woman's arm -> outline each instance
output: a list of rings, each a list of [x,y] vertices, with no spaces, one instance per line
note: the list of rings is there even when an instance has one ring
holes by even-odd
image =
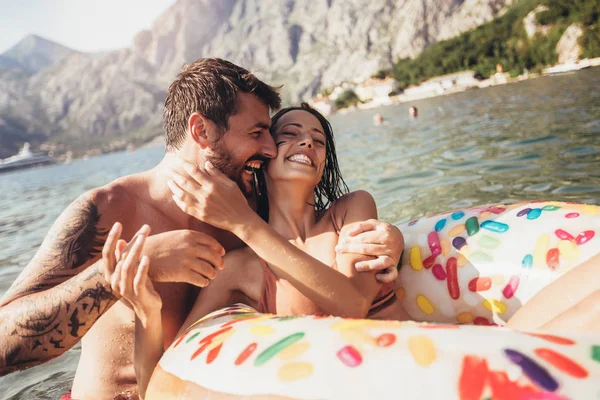
[[[136,315],[136,327],[134,349],[134,365],[141,395],[144,396],[147,385],[154,368],[163,351],[163,336],[161,310],[163,302],[148,278],[149,260],[148,256],[142,256],[143,248],[151,228],[145,224],[138,232],[132,241],[127,245],[125,241],[120,239],[121,227],[117,221],[114,225],[102,251],[103,272],[105,280],[110,283],[112,291],[120,295],[130,303]]]
[[[134,366],[140,395],[144,398],[149,381],[155,368],[164,352],[164,345],[161,308],[158,308],[147,311],[141,318],[136,310],[135,331],[134,354]]]
[[[354,263],[372,258],[358,254],[337,254],[338,271],[332,268],[299,249],[281,236],[260,218],[256,217],[239,227],[233,232],[263,259],[269,263],[272,270],[277,276],[287,280],[303,294],[325,311],[333,315],[354,318],[364,318],[382,285],[375,279],[375,272],[359,273],[354,269]],[[362,191],[349,194],[340,200],[336,211],[345,214],[342,230],[349,224],[377,217],[375,202],[370,194]]]
[[[178,337],[182,334],[194,323],[202,317],[214,311],[232,304],[241,296],[236,296],[241,293],[254,300],[258,300],[262,286],[262,273],[260,264],[255,254],[251,249],[245,247],[227,253],[224,258],[225,268],[217,273],[216,278],[212,280],[208,286],[201,289],[193,307],[180,329],[176,337]]]
[[[217,273],[216,277],[211,281],[207,287],[202,288],[191,311],[175,337],[179,337],[192,324],[205,315],[220,308],[230,305],[236,290],[250,291],[250,284],[256,284],[256,279],[251,279],[249,272],[254,276],[262,277],[253,268],[252,256],[256,264],[256,258],[250,249],[244,248],[227,253],[224,258],[225,268]],[[140,394],[144,397],[152,374],[164,352],[164,346],[161,307],[151,306],[146,300],[144,305],[133,306],[136,311],[134,365]],[[140,304],[139,295],[136,293],[135,297],[131,296],[133,301]],[[138,274],[144,275],[144,271],[140,270]],[[144,293],[141,289],[138,293]],[[144,278],[135,278],[141,280]]]
[[[214,226],[231,231],[243,240],[260,257],[267,261],[274,273],[290,282],[301,292],[327,313],[334,315],[348,317],[365,317],[380,287],[373,273],[358,274],[351,270],[356,262],[371,259],[363,255],[348,254],[340,258],[338,267],[343,273],[333,269],[294,246],[276,232],[255,213],[251,210],[237,185],[207,162],[207,170],[201,170],[188,164],[184,167],[189,176],[175,175],[175,181],[168,182],[176,203],[184,212]],[[369,193],[360,191],[353,194],[342,202],[346,203],[344,225],[377,217],[375,204]]]

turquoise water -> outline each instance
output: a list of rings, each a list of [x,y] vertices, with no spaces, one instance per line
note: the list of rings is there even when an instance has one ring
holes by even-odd
[[[600,86],[600,68],[574,74],[545,78],[414,102],[419,109],[419,119],[410,120],[407,104],[334,116],[331,120],[335,131],[342,171],[351,189],[366,189],[375,195],[381,218],[391,222],[401,222],[435,212],[477,204],[540,199],[564,200],[600,204],[600,91],[592,89]],[[81,193],[106,183],[120,176],[144,170],[156,164],[165,152],[163,148],[148,148],[132,153],[116,153],[86,160],[78,160],[69,165],[58,165],[0,175],[0,295],[4,293],[32,256],[55,219],[66,206]],[[80,350],[75,348],[62,357],[46,365],[0,379],[0,399],[55,399],[70,387]],[[378,112],[385,117],[384,125],[374,126],[371,117]]]

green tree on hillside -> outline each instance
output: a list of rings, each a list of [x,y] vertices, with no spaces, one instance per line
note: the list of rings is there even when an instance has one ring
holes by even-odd
[[[392,74],[402,88],[421,82],[432,77],[470,69],[474,70],[479,77],[485,78],[496,72],[496,64],[500,64],[513,76],[519,75],[525,70],[540,70],[544,66],[553,64],[557,62],[556,45],[567,27],[574,22],[583,26],[584,34],[580,41],[583,57],[600,57],[600,0],[520,0],[510,7],[504,15],[473,30],[464,33],[454,38],[428,46],[416,59],[402,58],[394,64]],[[530,39],[526,35],[523,21],[524,17],[539,5],[547,6],[548,10],[535,14],[538,23],[551,26],[548,34],[544,36],[539,34]]]
[[[334,102],[335,109],[340,109],[349,107],[354,106],[360,102],[360,100],[355,92],[350,89],[348,89],[343,92],[340,95]]]

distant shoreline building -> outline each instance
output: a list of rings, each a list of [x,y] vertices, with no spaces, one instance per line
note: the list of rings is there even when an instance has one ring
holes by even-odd
[[[436,77],[430,79],[418,85],[407,87],[409,88],[404,89],[404,94],[411,97],[427,97],[444,94],[444,93],[464,90],[470,88],[479,87],[479,82],[475,77],[474,71],[468,70]]]
[[[387,77],[383,79],[379,79],[371,77],[361,82],[356,85],[355,92],[360,100],[364,102],[372,102],[378,104],[391,104],[390,95],[392,93],[396,93],[399,88],[398,82],[394,79],[390,77]]]

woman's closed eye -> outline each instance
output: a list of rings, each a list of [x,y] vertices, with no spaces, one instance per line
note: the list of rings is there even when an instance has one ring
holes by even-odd
[[[296,135],[296,133],[290,132],[280,132],[279,134],[278,132],[279,139],[291,139],[295,137]],[[286,143],[288,141],[286,140],[278,140],[280,141],[276,141],[276,147],[278,147]],[[283,137],[283,138],[281,137],[282,135]]]

